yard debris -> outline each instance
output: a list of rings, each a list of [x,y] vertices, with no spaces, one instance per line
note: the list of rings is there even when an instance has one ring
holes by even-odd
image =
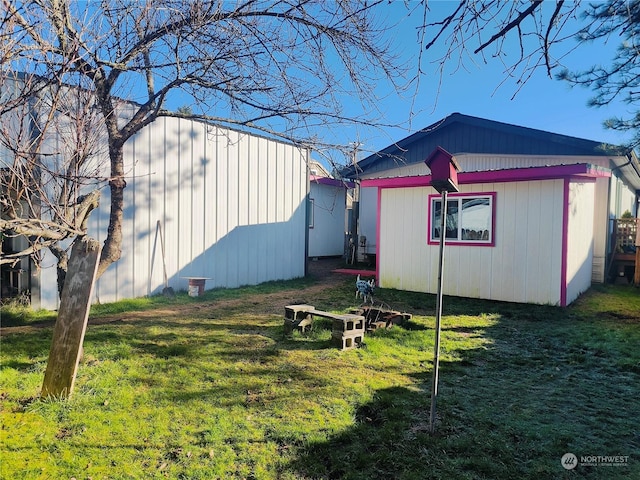
[[[364,316],[365,318],[365,331],[370,332],[380,328],[390,328],[395,325],[400,325],[412,320],[412,314],[397,311],[386,308],[381,305],[380,307],[368,306],[364,306],[357,309],[352,309],[351,313]]]

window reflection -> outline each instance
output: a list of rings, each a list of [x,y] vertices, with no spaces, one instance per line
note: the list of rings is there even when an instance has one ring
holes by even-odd
[[[445,220],[446,239],[454,242],[459,241],[483,243],[488,243],[492,241],[492,231],[493,203],[491,195],[462,195],[447,199],[447,204]],[[434,196],[431,203],[431,241],[440,240],[440,235],[442,208],[442,201]]]
[[[489,232],[491,225],[491,220],[492,216],[490,202],[489,198],[475,198],[471,199],[462,199],[462,210],[463,212],[461,222],[461,240],[489,240]]]

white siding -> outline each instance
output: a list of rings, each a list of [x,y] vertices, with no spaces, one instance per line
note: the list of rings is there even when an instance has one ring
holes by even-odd
[[[635,214],[635,194],[634,190],[624,183],[622,179],[618,177],[617,172],[614,171],[610,180],[609,201],[609,219],[621,218],[622,214],[627,210],[633,214]],[[609,231],[611,231],[612,226],[611,222],[608,222]]]
[[[563,180],[547,180],[543,181],[466,185],[461,187],[462,193],[485,192],[496,192],[495,246],[489,247],[448,245],[445,252],[444,293],[448,295],[542,304],[560,304],[561,285]],[[431,187],[383,189],[381,193],[379,279],[381,287],[433,293],[437,292],[437,267],[439,246],[427,244],[428,195],[436,192]]]
[[[568,304],[577,298],[579,294],[587,290],[591,284],[591,280],[593,257],[593,236],[594,214],[593,209],[595,198],[595,183],[570,183],[569,188],[569,195],[567,253],[567,285],[566,300]]]
[[[634,213],[635,192],[620,180],[615,173],[611,178],[598,178],[596,184],[593,216],[592,282],[605,282],[605,276],[608,240],[610,233],[610,218],[619,218],[626,209]],[[557,165],[579,163],[587,163],[606,168],[611,168],[609,157],[599,156],[496,155],[490,154],[458,153],[456,158],[462,170],[467,172],[551,165]],[[369,239],[376,223],[376,196],[372,187],[363,197],[366,201],[361,202],[361,217],[360,224],[362,231]],[[369,176],[382,178],[397,177],[408,175],[424,175],[430,173],[422,162],[418,164],[400,166],[385,172],[378,172]],[[532,211],[537,208],[534,200],[529,207]],[[505,212],[506,217],[512,214]],[[542,203],[547,199],[541,198]]]
[[[346,195],[346,189],[341,186],[326,185],[311,181],[310,186],[310,198],[313,199],[312,205],[313,213],[313,226],[309,231],[309,240],[308,255],[312,257],[333,256],[343,255],[344,251]]]
[[[99,279],[95,291],[96,299],[104,302],[159,293],[164,286],[160,242],[156,237],[156,222],[160,220],[165,238],[166,263],[170,286],[177,290],[187,289],[189,277],[208,277],[206,288],[231,287],[279,279],[297,278],[305,274],[306,240],[307,151],[288,144],[227,129],[190,121],[166,118],[158,120],[127,142],[125,154],[128,175],[125,202],[124,240],[122,258]],[[107,190],[103,194],[100,210],[92,215],[90,231],[103,242],[109,213],[109,196]]]
[[[635,191],[622,181],[619,177],[615,176],[615,180],[618,186],[619,190],[619,202],[617,214],[616,218],[620,218],[624,213],[628,211],[633,215],[635,214]]]
[[[377,172],[370,174],[363,174],[359,177],[362,179],[381,178],[386,178],[410,176],[430,175],[430,171],[424,162],[415,163],[406,165],[401,165],[395,168],[381,172]]]
[[[427,210],[429,187],[421,188],[383,189],[381,195],[380,218],[381,218],[378,261],[380,286],[386,288],[394,288],[402,290],[432,292],[437,284],[437,271],[433,275],[434,265],[437,270],[437,258],[432,253],[426,244],[427,226]]]
[[[549,155],[509,155],[464,153],[462,154],[456,154],[455,157],[461,167],[462,171],[469,172],[484,171],[500,169],[506,169],[523,168],[541,166],[548,166],[586,163],[603,167],[610,168],[610,162],[608,157],[602,156]]]

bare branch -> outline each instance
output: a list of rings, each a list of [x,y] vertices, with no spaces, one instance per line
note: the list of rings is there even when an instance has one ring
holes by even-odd
[[[479,46],[474,52],[476,54],[483,50],[497,40],[505,37],[508,32],[514,28],[519,27],[523,20],[530,15],[543,4],[542,0],[533,0],[530,6],[522,12],[514,19],[510,22],[507,25],[497,32],[488,40]]]
[[[374,92],[381,75],[399,87],[404,72],[396,63],[375,20],[376,7],[384,1],[346,0],[327,2],[323,0],[279,0],[271,3],[248,0],[231,3],[217,0],[157,0],[151,3],[114,0],[88,3],[70,0],[35,0],[29,4],[8,0],[3,0],[1,38],[11,40],[2,44],[3,71],[24,72],[32,87],[20,89],[16,96],[0,100],[0,112],[12,119],[21,110],[34,120],[28,125],[24,122],[7,126],[0,138],[14,159],[12,189],[16,200],[7,199],[8,219],[35,218],[60,224],[60,231],[82,234],[82,227],[75,222],[81,214],[73,205],[91,189],[110,187],[110,218],[101,255],[99,274],[121,256],[127,170],[124,154],[125,142],[160,116],[175,116],[244,127],[288,139],[301,145],[319,144],[314,129],[317,125],[385,123],[375,117],[377,104]],[[346,96],[360,99],[367,115],[345,116],[340,99]],[[165,101],[177,92],[186,96],[190,107],[174,113],[166,109]],[[20,138],[11,134],[17,125],[22,125]],[[97,165],[108,158],[108,173]],[[63,140],[50,152],[53,138]],[[34,237],[46,242],[40,230]],[[34,109],[33,98],[41,99]]]
[[[556,3],[556,7],[549,20],[544,39],[544,52],[545,62],[547,69],[547,73],[550,77],[552,73],[552,67],[550,59],[550,46],[551,48],[550,38],[553,27],[560,14],[560,12],[564,3],[564,0],[558,0]]]
[[[424,48],[427,49],[431,48],[440,38],[453,23],[462,9],[466,5],[466,0],[460,0],[457,8],[451,15],[447,16],[444,20],[440,22],[436,22],[436,25],[440,25],[441,28],[439,30],[425,46]],[[425,9],[427,8],[425,4]]]

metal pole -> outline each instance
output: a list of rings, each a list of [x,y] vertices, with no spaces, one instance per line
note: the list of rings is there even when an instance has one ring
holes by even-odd
[[[440,327],[442,311],[443,270],[444,266],[444,254],[446,230],[447,194],[447,190],[442,190],[441,211],[440,234],[439,268],[438,273],[438,287],[436,309],[436,317],[435,336],[433,369],[431,397],[430,419],[429,428],[430,433],[434,433],[435,429],[435,423],[436,405],[438,382],[440,335],[441,327]]]

